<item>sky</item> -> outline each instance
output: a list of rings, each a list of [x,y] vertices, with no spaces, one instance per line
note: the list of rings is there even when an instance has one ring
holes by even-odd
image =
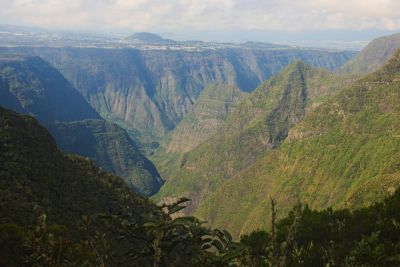
[[[295,40],[306,39],[338,39],[350,41],[371,39],[379,35],[400,31],[400,0],[0,0],[0,24],[34,26],[50,29],[75,30],[79,31],[132,32],[146,31],[162,33],[170,37],[193,39],[225,39],[242,41],[246,39],[263,40],[268,39],[291,39]]]

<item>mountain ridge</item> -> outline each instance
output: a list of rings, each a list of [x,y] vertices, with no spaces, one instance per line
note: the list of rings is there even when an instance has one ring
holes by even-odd
[[[151,50],[145,51],[134,49],[100,49],[78,48],[37,48],[27,47],[6,48],[2,47],[0,53],[15,53],[40,56],[61,72],[101,116],[117,123],[128,131],[135,140],[143,143],[157,141],[174,128],[187,113],[191,111],[192,107],[200,93],[208,85],[218,83],[234,85],[247,92],[254,90],[260,83],[279,71],[292,61],[296,59],[301,59],[313,65],[334,69],[352,57],[354,53],[346,52],[334,52],[296,49],[292,48],[263,50],[259,49],[211,49],[200,51]]]

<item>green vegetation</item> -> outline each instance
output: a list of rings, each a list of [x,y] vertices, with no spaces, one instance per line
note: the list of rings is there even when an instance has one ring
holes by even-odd
[[[290,65],[280,74],[263,84],[253,93],[247,97],[229,114],[224,123],[212,137],[189,152],[171,155],[166,162],[156,161],[162,176],[168,180],[155,197],[156,201],[165,198],[185,196],[195,200],[186,212],[193,212],[206,195],[211,193],[227,180],[241,171],[248,168],[261,156],[267,151],[277,147],[286,137],[290,128],[298,123],[308,111],[313,109],[340,89],[342,85],[349,83],[353,79],[347,78],[339,79],[327,71],[313,68],[297,61]],[[165,151],[162,147],[159,152],[162,156]]]
[[[19,112],[33,115],[47,127],[63,151],[80,154],[94,160],[61,153],[51,135],[32,118],[0,108],[0,266],[300,266],[398,266],[400,262],[400,220],[398,209],[400,202],[400,109],[400,50],[379,70],[364,77],[340,76],[296,61],[246,96],[263,77],[268,77],[288,63],[284,60],[304,57],[313,62],[313,51],[269,50],[233,50],[192,52],[85,49],[39,49],[19,48],[25,53],[37,53],[47,58],[73,82],[84,96],[104,117],[113,119],[129,130],[129,134],[119,126],[104,121],[56,70],[38,57],[0,56],[0,104]],[[359,74],[374,71],[398,45],[398,36],[394,35],[374,42],[340,71]],[[150,143],[139,147],[149,152],[156,147],[153,140],[163,140],[153,156],[167,182],[154,199],[163,203],[158,206],[128,189],[147,195],[155,194],[163,182],[152,163],[142,154],[130,137]],[[317,65],[335,65],[341,54],[320,60]],[[198,217],[178,217],[176,213],[194,215]],[[104,171],[122,175],[122,179]],[[164,69],[158,62],[167,62]],[[178,123],[177,128],[167,134]]]
[[[60,152],[50,134],[31,117],[25,116],[0,108],[0,266],[245,266],[400,266],[400,190],[396,190],[400,182],[400,131],[398,124],[400,117],[399,95],[400,73],[400,50],[395,55],[381,70],[340,89],[344,85],[352,82],[352,78],[340,81],[330,73],[312,68],[300,62],[293,63],[280,75],[274,77],[241,102],[232,112],[225,113],[218,124],[219,130],[206,142],[183,154],[181,159],[172,162],[179,165],[171,174],[195,174],[198,181],[179,179],[167,181],[178,184],[177,189],[194,197],[196,213],[213,225],[229,229],[239,241],[234,241],[229,231],[207,228],[202,221],[194,217],[173,218],[175,213],[183,210],[188,199],[184,198],[159,206],[129,190],[122,179],[98,169],[90,160]],[[77,132],[78,138],[64,140],[66,146],[80,140],[80,135],[88,135],[88,140],[102,144],[99,149],[90,151],[112,160],[113,145],[133,146],[133,143],[118,143],[122,136],[128,140],[126,132],[114,125],[93,119],[79,122],[61,122],[56,124],[60,131]],[[216,160],[223,170],[206,169],[202,174],[196,165],[214,166]],[[115,137],[118,142],[107,141]]]
[[[37,57],[9,56],[0,56],[0,106],[8,107],[18,112],[33,115],[51,131],[61,149],[67,152],[76,153],[82,156],[89,157],[99,166],[115,174],[123,176],[130,188],[145,195],[151,195],[157,192],[163,182],[153,164],[146,158],[142,154],[124,130],[115,124],[105,122],[85,100],[59,72],[44,61]]]
[[[205,228],[200,221],[192,217],[172,219],[168,216],[183,208],[184,199],[174,204],[157,207],[148,200],[130,191],[121,178],[108,174],[97,168],[88,160],[74,155],[66,155],[59,151],[48,132],[31,117],[18,115],[13,112],[0,108],[0,266],[189,266],[226,266],[226,262],[231,259],[231,253],[237,253],[239,249],[227,232]]]
[[[125,130],[114,124],[101,120],[84,120],[76,122],[57,122],[54,127],[50,131],[56,140],[60,149],[68,153],[76,153],[83,156],[91,158],[97,166],[101,166],[105,170],[122,177],[128,186],[135,191],[147,196],[155,194],[161,186],[163,182],[152,162],[142,155],[128,135]]]
[[[175,203],[158,207],[147,200],[130,191],[120,178],[104,172],[97,168],[87,159],[61,153],[57,148],[49,133],[31,117],[18,115],[0,107],[0,266],[7,266],[153,266],[197,266],[205,267],[244,266],[398,266],[400,262],[400,216],[398,210],[400,203],[400,191],[395,192],[381,203],[353,211],[345,209],[316,211],[298,204],[281,220],[277,220],[277,202],[271,198],[272,209],[264,211],[271,215],[271,232],[257,231],[241,236],[240,241],[235,243],[228,231],[207,228],[196,217],[181,217],[173,219],[169,217],[184,208],[188,199],[181,199]]]
[[[66,155],[59,151],[54,141],[46,129],[39,125],[35,119],[27,116],[22,116],[10,111],[0,108],[0,171],[1,181],[0,206],[2,223],[16,223],[22,226],[31,225],[36,221],[35,213],[45,212],[47,216],[47,221],[51,223],[63,224],[71,228],[79,220],[81,215],[87,215],[106,212],[113,212],[118,213],[121,209],[121,203],[130,203],[137,206],[138,214],[145,214],[151,211],[154,205],[133,193],[130,193],[122,179],[102,171],[95,167],[89,159],[73,155]],[[130,198],[123,202],[125,195]]]
[[[187,114],[184,118],[171,133],[168,134],[167,150],[173,152],[186,152],[191,150],[208,139],[219,130],[220,127],[229,114],[233,111],[240,101],[244,98],[246,94],[240,91],[239,87],[221,84],[213,84],[204,89],[200,94],[196,101],[191,112]]]
[[[244,252],[240,258],[241,266],[354,266],[364,266],[368,267],[385,266],[400,266],[400,230],[399,225],[400,219],[398,209],[400,202],[400,190],[380,203],[376,203],[369,207],[352,211],[345,209],[336,210],[328,209],[320,211],[312,210],[308,206],[298,205],[283,219],[273,224],[275,231],[268,232],[262,231],[256,231],[241,237],[241,243],[245,248]]]
[[[282,216],[288,212],[290,207],[299,201],[317,209],[332,207],[336,208],[347,207],[351,208],[371,205],[400,186],[400,129],[398,125],[400,118],[399,96],[400,50],[381,70],[355,82],[352,86],[346,88],[336,96],[309,113],[300,123],[290,130],[288,137],[278,149],[267,152],[252,165],[219,186],[217,190],[203,198],[196,215],[209,221],[211,225],[228,229],[236,236],[255,229],[268,227],[266,209],[270,203],[264,201],[266,196],[273,196],[283,205],[279,208]]]
[[[237,87],[223,84],[213,84],[203,90],[193,106],[193,110],[187,114],[174,130],[169,133],[163,140],[160,146],[151,158],[161,172],[167,173],[174,161],[176,161],[180,158],[185,157],[185,153],[191,150],[206,140],[219,131],[224,122],[227,117],[247,94],[242,92]]]

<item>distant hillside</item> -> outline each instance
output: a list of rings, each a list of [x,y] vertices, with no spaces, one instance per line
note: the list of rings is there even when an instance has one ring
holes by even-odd
[[[147,44],[172,44],[176,42],[176,41],[168,39],[165,39],[159,35],[153,33],[143,32],[138,32],[126,38],[131,41],[136,42]]]
[[[143,142],[157,141],[175,127],[192,108],[202,90],[213,83],[233,85],[246,92],[252,91],[264,81],[287,66],[292,61],[298,59],[312,65],[329,69],[334,69],[343,64],[353,56],[354,52],[335,52],[289,48],[267,49],[210,49],[199,51],[192,51],[115,49],[55,48],[19,47],[21,48],[0,48],[0,53],[20,53],[28,55],[39,55],[62,73],[84,97],[102,116],[115,122],[126,129],[139,140]]]
[[[372,41],[360,52],[351,60],[339,69],[339,72],[343,73],[362,74],[367,74],[377,70],[383,66],[393,55],[400,47],[400,34],[393,34],[395,35],[386,36],[378,38]]]
[[[75,121],[85,119],[100,119],[100,117],[94,109],[86,102],[75,88],[55,69],[39,57],[30,57],[14,56],[0,56],[0,104],[4,107],[10,108],[18,112],[30,114],[36,116],[44,123],[50,123],[54,121]]]
[[[192,212],[206,195],[215,190],[225,181],[250,166],[267,151],[276,148],[286,137],[290,129],[300,121],[308,110],[316,107],[327,97],[338,91],[347,80],[340,81],[337,76],[321,69],[316,69],[301,62],[297,61],[287,67],[283,72],[264,83],[254,92],[247,97],[231,112],[216,134],[192,150],[169,162],[158,164],[160,172],[168,180],[156,196],[157,200],[183,195],[193,199]]]
[[[115,174],[123,176],[129,186],[142,194],[149,195],[156,193],[162,184],[162,180],[154,166],[148,159],[144,157],[124,130],[118,126],[105,122],[70,83],[55,69],[43,60],[37,57],[9,56],[0,56],[0,106],[12,109],[21,113],[33,115],[47,127],[54,135],[58,144],[66,151],[89,157],[99,166]]]
[[[247,94],[242,92],[235,86],[220,84],[215,84],[209,86],[203,90],[193,106],[193,110],[187,114],[174,130],[169,133],[163,140],[160,146],[151,157],[158,169],[168,173],[172,168],[173,162],[177,161],[186,153],[199,145],[208,139],[213,135],[219,131],[225,120],[229,115]]]
[[[196,214],[210,222],[211,225],[225,227],[237,235],[259,228],[268,228],[269,208],[269,196],[275,197],[280,204],[278,209],[282,215],[298,202],[307,203],[310,207],[319,209],[329,207],[337,208],[346,207],[351,208],[370,205],[395,191],[400,185],[400,101],[400,49],[382,69],[356,82],[351,86],[346,86],[343,91],[308,114],[299,124],[289,131],[288,137],[278,149],[266,152],[259,160],[229,180],[220,185],[216,190],[203,199]]]
[[[241,92],[239,88],[235,86],[220,84],[215,84],[209,86],[203,90],[193,106],[193,110],[185,116],[183,120],[178,125],[171,133],[170,142],[169,140],[167,150],[173,152],[186,152],[191,150],[215,134],[226,118],[247,94]]]

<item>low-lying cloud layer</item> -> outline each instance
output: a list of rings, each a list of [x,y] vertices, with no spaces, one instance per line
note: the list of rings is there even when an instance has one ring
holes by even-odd
[[[365,30],[369,29],[396,30],[400,29],[400,0],[251,0],[10,0],[0,0],[0,24],[21,24],[53,28],[74,29],[80,28],[85,29],[127,29],[135,31],[154,30],[206,30],[210,29],[217,30],[280,30],[291,31],[312,30],[357,29]]]

